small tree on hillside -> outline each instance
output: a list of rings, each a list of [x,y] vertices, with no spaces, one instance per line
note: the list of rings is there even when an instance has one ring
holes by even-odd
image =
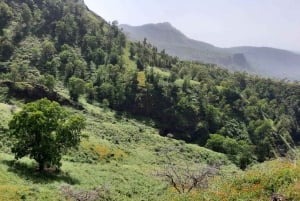
[[[75,77],[71,77],[69,80],[68,84],[70,96],[72,100],[77,101],[78,101],[79,96],[85,92],[85,81],[79,78]]]
[[[56,81],[54,76],[52,75],[47,75],[49,74],[42,76],[39,81],[40,83],[46,86],[49,90],[53,91],[53,90],[55,86]]]
[[[50,101],[46,99],[42,99],[25,105],[22,111],[19,112],[14,115],[12,120],[9,122],[10,134],[14,141],[12,151],[15,155],[15,158],[18,159],[28,155],[31,159],[32,158],[38,162],[40,171],[44,170],[45,166],[52,166],[59,168],[61,165],[60,161],[64,153],[70,148],[78,146],[82,136],[81,131],[84,127],[85,123],[83,118],[78,116],[72,116],[65,111],[58,103]]]

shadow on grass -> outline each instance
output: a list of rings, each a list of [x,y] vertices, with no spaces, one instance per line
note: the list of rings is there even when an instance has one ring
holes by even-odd
[[[116,119],[117,120],[123,120],[127,121],[129,119],[133,119],[150,127],[159,128],[159,121],[157,121],[153,118],[148,117],[144,115],[144,116],[141,114],[135,114],[122,111],[116,111],[114,116]]]
[[[44,184],[61,181],[59,182],[64,182],[71,185],[77,184],[81,183],[77,179],[73,178],[66,172],[62,172],[62,171],[58,172],[47,170],[41,172],[33,165],[31,165],[17,161],[13,160],[4,160],[0,162],[8,166],[8,171],[14,173],[23,179],[32,181],[33,183]]]

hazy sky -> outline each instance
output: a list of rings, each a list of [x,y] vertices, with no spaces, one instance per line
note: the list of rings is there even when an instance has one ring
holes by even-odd
[[[217,46],[224,47],[247,45],[258,46],[267,46],[299,51],[300,53],[300,0],[84,0],[88,7],[108,21],[116,20],[121,24],[140,25],[148,23],[169,22],[189,37],[194,39],[211,43]]]

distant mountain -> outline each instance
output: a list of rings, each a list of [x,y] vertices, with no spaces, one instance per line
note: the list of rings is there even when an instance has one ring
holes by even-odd
[[[229,70],[245,71],[271,77],[294,79],[300,79],[300,55],[289,51],[272,48],[262,47],[244,47],[220,48],[205,42],[197,41],[189,38],[170,24],[167,21],[166,23],[148,24],[140,26],[120,25],[120,26],[132,41],[141,41],[145,38],[161,50],[164,49],[170,54],[185,60],[189,60],[200,61],[206,63],[211,63],[231,69]]]
[[[300,56],[299,54],[284,50],[266,47],[235,47],[231,48],[228,48],[229,52],[234,53],[241,53],[245,55],[249,63],[258,70],[259,73],[265,75],[269,75],[282,78],[287,78],[300,80]]]
[[[120,25],[120,26],[128,36],[132,40],[136,41],[140,41],[146,38],[151,43],[158,47],[160,50],[164,49],[170,54],[178,57],[185,60],[190,60],[201,61],[207,63],[212,63],[217,64],[221,66],[225,66],[229,67],[234,70],[242,70],[251,71],[250,66],[247,62],[242,54],[238,54],[234,55],[229,51],[224,51],[223,49],[219,48],[207,43],[194,40],[187,37],[182,33],[171,25],[172,24],[166,22],[166,23],[151,24],[147,24],[142,26],[138,26]]]

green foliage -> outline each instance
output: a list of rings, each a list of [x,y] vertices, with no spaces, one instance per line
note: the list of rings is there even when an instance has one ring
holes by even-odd
[[[241,122],[236,121],[238,120],[233,119],[228,121],[227,121],[224,126],[220,129],[220,133],[224,136],[229,136],[227,137],[233,138],[237,140],[242,140],[249,141],[249,134],[246,126],[245,123]]]
[[[2,34],[2,29],[6,26],[7,26],[10,21],[10,20],[13,16],[13,14],[12,10],[6,3],[2,1],[1,3],[0,1],[0,34]]]
[[[77,34],[78,26],[75,20],[75,16],[72,14],[68,13],[68,14],[64,16],[61,20],[56,23],[56,27],[55,31],[57,35],[57,42],[60,44],[67,44],[71,45],[73,42],[77,40]]]
[[[0,37],[0,61],[5,61],[10,60],[8,59],[12,56],[14,49],[14,47],[12,43],[6,38],[4,38]]]
[[[40,83],[46,86],[49,90],[53,90],[55,86],[56,81],[54,77],[55,76],[49,75],[47,75],[47,74],[43,76],[39,81]]]
[[[9,123],[10,135],[14,140],[12,151],[15,155],[15,158],[18,159],[28,155],[39,163],[39,169],[41,170],[45,169],[45,165],[60,167],[61,166],[60,161],[62,156],[68,148],[75,147],[80,143],[81,133],[81,129],[84,128],[84,119],[81,117],[68,115],[56,102],[52,102],[46,99],[41,99],[41,100],[25,105],[22,111],[15,114]]]
[[[25,25],[26,24],[27,27],[29,28],[32,22],[32,16],[33,18],[31,10],[28,5],[28,4],[23,3],[21,6],[22,14],[21,12],[22,21]]]
[[[170,150],[169,153],[173,162],[177,164],[182,164],[184,168],[186,164],[196,167],[210,163],[220,162],[226,166],[231,164],[223,154],[217,153],[196,145],[187,144],[184,142],[159,136],[157,129],[153,128],[153,122],[149,119],[144,118],[137,120],[126,115],[115,112],[112,110],[106,110],[96,106],[87,103],[82,99],[84,107],[83,111],[76,110],[72,108],[65,108],[69,113],[83,115],[86,120],[86,126],[82,133],[90,137],[81,141],[78,149],[69,149],[66,155],[62,156],[60,173],[53,173],[51,168],[42,173],[36,171],[32,171],[36,165],[34,161],[26,157],[15,162],[13,155],[0,153],[0,199],[9,200],[21,200],[22,194],[29,200],[64,200],[63,195],[60,190],[62,186],[71,185],[74,192],[88,192],[99,187],[104,187],[108,192],[107,196],[111,198],[110,200],[139,201],[147,198],[147,200],[169,200],[164,198],[169,190],[167,182],[163,181],[161,177],[155,176],[157,172],[164,169],[166,162],[166,158],[162,157],[166,150]]]
[[[252,155],[252,151],[253,151],[251,147],[247,142],[242,140],[238,141],[234,139],[227,137],[225,137],[219,134],[211,134],[209,139],[207,140],[206,147],[215,151],[226,154],[229,158],[232,161],[241,168],[244,169],[253,161]]]
[[[8,134],[8,123],[12,118],[13,114],[18,110],[17,106],[0,103],[0,114],[1,112],[0,119],[0,139],[1,137],[0,146],[0,151],[3,152],[9,153],[11,144]]]
[[[275,200],[299,200],[299,181],[300,177],[299,170],[299,165],[295,165],[287,161],[276,160],[274,161],[267,162],[255,166],[250,169],[243,172],[237,172],[224,176],[215,177],[211,182],[211,186],[207,189],[195,191],[189,194],[183,195],[175,195],[169,194],[168,200],[188,201],[195,201],[210,200],[214,201],[225,200],[260,200],[264,201]]]
[[[42,47],[40,59],[41,64],[44,65],[48,62],[49,62],[54,58],[56,51],[56,49],[53,42],[49,41],[45,41],[42,43]]]
[[[86,97],[89,102],[93,102],[95,99],[96,95],[96,91],[93,85],[94,84],[90,82],[86,84],[85,87],[85,91],[87,95],[87,97]]]
[[[80,79],[81,78],[71,77],[68,82],[68,85],[71,99],[75,101],[77,101],[80,95],[84,93],[85,91],[85,85],[86,87],[84,80]]]

